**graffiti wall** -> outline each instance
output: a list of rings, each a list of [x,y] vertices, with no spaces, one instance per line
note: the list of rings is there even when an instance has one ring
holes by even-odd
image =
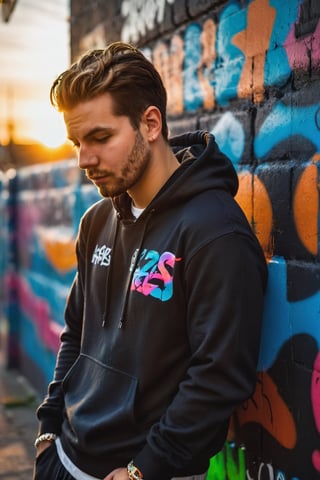
[[[212,459],[207,480],[315,480],[320,478],[320,306],[319,221],[320,97],[320,3],[316,0],[236,0],[232,1],[202,0],[133,0],[88,2],[71,0],[71,47],[73,60],[87,48],[102,47],[108,42],[121,39],[138,45],[158,69],[168,90],[168,111],[171,134],[201,128],[213,132],[220,147],[232,160],[238,172],[240,183],[237,200],[245,212],[264,250],[269,266],[269,276],[256,390],[251,399],[236,412],[230,427],[228,440],[222,452]],[[22,170],[7,186],[10,256],[0,262],[0,272],[4,272],[8,294],[8,315],[11,320],[12,361],[18,350],[46,381],[51,377],[59,333],[63,324],[64,301],[75,269],[74,242],[79,217],[97,197],[93,188],[87,184],[71,161],[60,164]],[[5,232],[7,223],[0,223],[0,232]]]
[[[2,235],[1,240],[7,243],[7,256],[2,256],[3,284],[6,300],[3,313],[8,319],[8,329],[7,362],[9,366],[20,368],[40,391],[44,391],[48,382],[52,377],[55,359],[59,346],[59,339],[64,320],[65,301],[76,269],[75,242],[80,217],[88,206],[98,199],[98,195],[93,185],[88,185],[79,170],[75,161],[29,167],[18,170],[16,175],[7,182],[7,235]]]

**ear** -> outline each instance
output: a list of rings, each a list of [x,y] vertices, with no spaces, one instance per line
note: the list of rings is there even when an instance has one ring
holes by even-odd
[[[162,128],[162,118],[160,110],[156,106],[150,105],[143,113],[141,121],[145,128],[146,133],[148,141],[151,142],[155,141],[161,134]]]

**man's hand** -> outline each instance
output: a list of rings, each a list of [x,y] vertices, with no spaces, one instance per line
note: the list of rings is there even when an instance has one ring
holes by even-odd
[[[52,445],[53,441],[46,440],[41,442],[40,442],[36,450],[36,458],[44,451]]]
[[[129,480],[129,478],[128,473],[126,468],[118,468],[109,473],[103,480]]]

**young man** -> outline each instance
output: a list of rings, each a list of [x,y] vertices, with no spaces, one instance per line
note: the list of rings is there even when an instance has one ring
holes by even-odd
[[[37,413],[40,423],[34,479],[168,480],[173,477],[204,478],[210,458],[221,449],[225,441],[230,417],[234,411],[254,391],[264,293],[267,274],[263,253],[242,212],[233,198],[238,186],[236,174],[231,163],[219,150],[212,136],[205,132],[191,133],[167,140],[166,95],[161,79],[151,63],[134,47],[117,41],[103,50],[89,52],[56,79],[51,90],[51,101],[63,113],[69,137],[77,151],[79,166],[97,187],[104,198],[88,210],[82,219],[77,242],[78,269],[67,303],[64,328],[53,381],[49,386],[48,394]]]

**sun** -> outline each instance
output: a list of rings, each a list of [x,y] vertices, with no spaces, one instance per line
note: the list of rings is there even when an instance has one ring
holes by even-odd
[[[54,149],[59,147],[63,145],[66,141],[66,139],[65,132],[60,131],[60,127],[59,129],[58,126],[54,126],[50,131],[45,129],[41,133],[40,129],[37,130],[37,134],[39,142],[45,146],[49,148]]]
[[[35,100],[34,98],[19,102],[20,109],[13,112],[14,124],[14,138],[17,143],[38,143],[51,149],[55,149],[66,144],[67,136],[62,114],[55,110],[46,99]]]
[[[36,111],[36,115],[33,115],[32,122],[32,137],[45,146],[51,148],[57,148],[66,142],[66,131],[62,115],[53,109],[52,105],[48,105],[44,102],[43,104],[38,104]]]

